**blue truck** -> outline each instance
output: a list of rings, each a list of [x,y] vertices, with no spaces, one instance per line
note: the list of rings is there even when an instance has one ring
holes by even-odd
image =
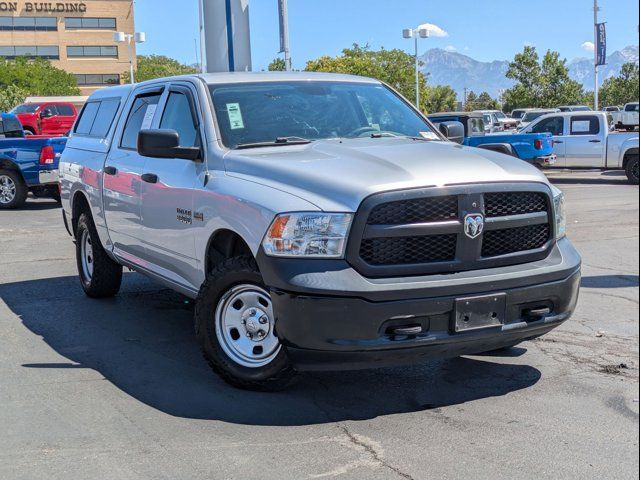
[[[59,201],[58,172],[59,159],[66,145],[67,138],[54,138],[26,137],[21,124],[14,114],[0,113],[0,209],[20,208],[24,204],[30,191],[36,197],[50,197]]]
[[[555,165],[556,157],[553,153],[553,139],[551,134],[547,133],[524,134],[518,133],[485,134],[483,114],[479,112],[446,112],[444,113],[436,113],[428,115],[429,120],[436,124],[448,122],[461,122],[464,128],[464,145],[498,151],[515,157],[541,167]]]

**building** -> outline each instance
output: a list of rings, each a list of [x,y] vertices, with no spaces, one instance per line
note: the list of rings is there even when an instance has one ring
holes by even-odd
[[[20,56],[39,57],[51,60],[55,66],[75,75],[83,96],[89,94],[98,88],[121,83],[123,74],[129,71],[128,45],[114,43],[113,34],[118,31],[132,34],[135,30],[133,4],[132,0],[97,0],[53,2],[27,1],[23,0],[13,1],[0,0],[0,57],[11,59]],[[135,42],[133,48],[135,59]]]

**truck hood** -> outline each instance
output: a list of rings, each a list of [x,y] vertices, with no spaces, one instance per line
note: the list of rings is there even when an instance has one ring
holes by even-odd
[[[226,174],[272,187],[303,198],[325,211],[356,211],[363,199],[372,194],[392,190],[465,184],[504,182],[529,182],[548,183],[545,176],[534,167],[516,158],[486,150],[464,147],[449,142],[412,140],[403,138],[380,138],[376,139],[329,140],[315,142],[302,146],[282,146],[229,152],[225,157]]]

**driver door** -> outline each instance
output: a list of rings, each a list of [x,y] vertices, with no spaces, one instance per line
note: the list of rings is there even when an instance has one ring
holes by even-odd
[[[566,149],[565,122],[566,118],[561,116],[551,116],[540,121],[528,130],[528,133],[551,133],[553,140],[553,152],[557,157],[557,161],[556,166],[560,167],[566,165]]]

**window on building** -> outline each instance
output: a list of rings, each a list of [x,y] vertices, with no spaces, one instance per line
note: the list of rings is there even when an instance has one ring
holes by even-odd
[[[72,58],[118,58],[118,48],[115,46],[67,46],[67,57]]]
[[[115,30],[116,30],[116,18],[100,18],[78,17],[67,17],[65,20],[65,30],[86,29]]]
[[[22,17],[0,16],[0,31],[57,31],[57,19],[52,17]]]
[[[77,74],[75,75],[78,86],[93,86],[116,85],[120,84],[120,74]]]
[[[11,60],[17,57],[38,58],[42,58],[52,60],[59,60],[59,48],[55,46],[0,46],[0,58],[5,58]]]

